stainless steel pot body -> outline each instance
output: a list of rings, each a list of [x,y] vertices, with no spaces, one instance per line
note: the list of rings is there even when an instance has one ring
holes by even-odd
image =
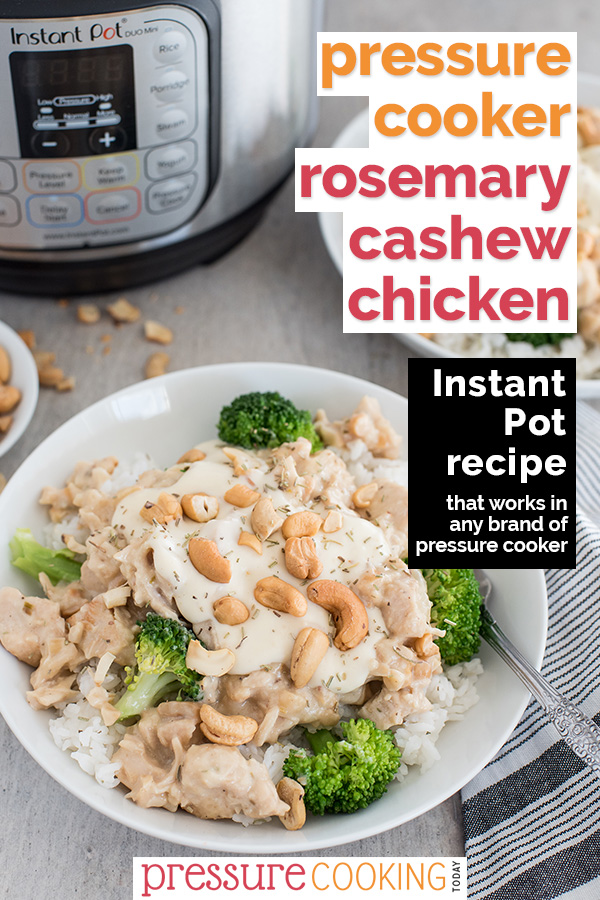
[[[316,124],[315,46],[323,8],[320,0],[186,0],[186,5],[150,0],[135,8],[121,0],[57,0],[44,4],[44,18],[36,0],[10,1],[0,7],[0,83],[7,85],[0,98],[0,280],[12,289],[69,292],[115,288],[162,276],[193,262],[214,260],[253,226],[264,204],[293,168],[295,147],[306,145]]]

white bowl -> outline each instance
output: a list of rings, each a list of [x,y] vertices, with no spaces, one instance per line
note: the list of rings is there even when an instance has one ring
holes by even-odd
[[[39,382],[36,364],[30,351],[24,342],[14,330],[0,320],[0,346],[4,347],[9,355],[11,362],[11,375],[9,383],[20,389],[22,396],[21,401],[13,413],[14,419],[9,431],[0,440],[0,457],[10,450],[23,434],[31,420],[37,404],[39,389]]]
[[[438,743],[441,759],[423,776],[415,772],[402,784],[394,783],[386,796],[367,809],[351,816],[315,817],[299,832],[285,832],[278,821],[246,828],[228,821],[202,821],[182,812],[173,814],[161,809],[143,809],[126,800],[122,789],[105,790],[54,745],[46,726],[51,714],[32,711],[25,699],[30,669],[0,648],[0,711],[23,746],[55,780],[88,805],[121,823],[156,837],[193,847],[239,853],[285,853],[316,849],[364,838],[406,822],[442,802],[469,781],[501,747],[517,724],[530,695],[490,649],[483,645],[481,655],[486,671],[479,681],[481,701],[468,712],[464,721],[447,724]],[[30,527],[38,536],[46,518],[38,503],[39,490],[46,484],[60,485],[78,459],[92,460],[111,453],[122,459],[147,450],[159,465],[168,465],[187,447],[214,436],[220,408],[239,394],[252,390],[277,390],[311,411],[323,406],[333,418],[348,415],[365,393],[376,397],[407,445],[407,401],[389,390],[337,372],[286,364],[240,363],[180,371],[132,386],[100,401],[67,422],[37,448],[14,475],[0,498],[0,585],[11,584],[31,593],[32,582],[10,566],[7,544],[16,527]],[[496,570],[491,572],[498,593],[497,612],[500,622],[536,667],[541,663],[545,643],[547,610],[544,578],[541,570]]]
[[[341,275],[343,271],[343,237],[342,214],[333,212],[321,212],[318,217],[323,238],[331,258]],[[334,147],[344,148],[368,147],[369,112],[366,108],[358,114],[343,130],[334,143]],[[427,357],[458,358],[458,354],[418,334],[398,333],[393,335],[413,351]],[[578,105],[600,106],[600,77],[586,74],[578,74]],[[600,398],[600,378],[596,379],[578,379],[576,385],[577,396],[583,398]]]

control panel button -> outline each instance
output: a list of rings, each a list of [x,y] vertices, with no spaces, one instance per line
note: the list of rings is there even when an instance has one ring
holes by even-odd
[[[80,183],[80,172],[79,167],[76,163],[69,161],[62,162],[34,162],[24,165],[24,182],[27,189],[33,193],[72,193],[78,190]]]
[[[14,198],[5,196],[0,196],[0,226],[13,226],[19,223],[21,217],[19,204]]]
[[[169,103],[180,99],[191,86],[192,82],[190,76],[178,70],[168,70],[160,75],[149,87],[150,93],[153,98],[165,103]]]
[[[107,126],[99,128],[93,130],[89,136],[88,143],[93,153],[100,154],[104,154],[121,150],[126,146],[127,140],[127,134],[124,129],[118,126]]]
[[[150,151],[146,158],[146,170],[148,177],[152,180],[159,180],[169,176],[182,174],[193,168],[196,160],[196,144],[190,140],[170,146],[157,148]]]
[[[189,174],[180,178],[167,180],[153,185],[148,188],[147,195],[147,201],[148,209],[154,213],[161,213],[176,209],[183,205],[188,199],[192,192],[196,178],[194,174]]]
[[[39,131],[33,137],[31,142],[33,155],[37,157],[60,157],[69,155],[71,148],[71,142],[64,132],[57,130],[51,130],[47,131]]]
[[[135,218],[140,211],[141,197],[137,189],[133,188],[117,192],[105,191],[89,194],[86,199],[86,210],[88,220],[92,222],[109,222],[120,221]]]
[[[156,125],[156,133],[160,140],[167,141],[172,141],[186,136],[190,130],[191,125],[188,113],[181,109],[168,109],[159,118]]]
[[[37,227],[54,227],[79,224],[83,219],[83,205],[79,195],[34,195],[27,200],[27,213],[30,222]]]
[[[89,188],[107,188],[124,186],[136,182],[138,178],[138,166],[137,159],[132,155],[124,155],[120,156],[110,156],[93,158],[86,162],[84,171],[85,181]]]
[[[17,183],[15,170],[12,164],[5,160],[0,160],[0,192],[9,192],[15,189]]]
[[[172,63],[180,60],[183,56],[187,47],[187,38],[182,32],[175,30],[166,31],[159,37],[155,40],[153,51],[155,59],[164,64]]]

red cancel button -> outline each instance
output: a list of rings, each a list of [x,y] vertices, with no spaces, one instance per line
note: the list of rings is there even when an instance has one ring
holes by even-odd
[[[123,221],[132,219],[139,215],[141,207],[141,194],[136,187],[118,191],[99,191],[88,194],[85,200],[86,220],[95,223],[107,223]]]

